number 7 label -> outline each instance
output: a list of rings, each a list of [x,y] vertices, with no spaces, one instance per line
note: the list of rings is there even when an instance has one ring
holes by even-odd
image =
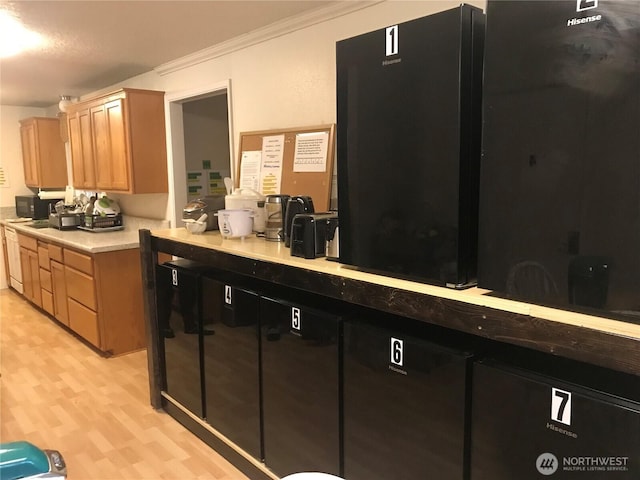
[[[566,425],[571,425],[571,409],[572,405],[571,400],[572,395],[571,392],[561,390],[556,388],[552,388],[551,411],[551,416],[552,420],[562,423]]]

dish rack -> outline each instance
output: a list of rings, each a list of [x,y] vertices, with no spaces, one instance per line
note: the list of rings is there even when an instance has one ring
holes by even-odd
[[[123,225],[122,214],[110,214],[104,215],[86,214],[81,217],[81,226],[87,229],[95,229],[108,228],[119,227]]]

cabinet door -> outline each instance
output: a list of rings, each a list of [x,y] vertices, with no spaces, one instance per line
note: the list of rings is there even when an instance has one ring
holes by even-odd
[[[127,139],[125,122],[123,104],[123,100],[119,99],[105,104],[105,114],[107,119],[111,154],[110,176],[110,188],[114,190],[129,190],[129,157],[127,147]]]
[[[28,186],[38,186],[39,183],[37,167],[36,132],[36,128],[35,123],[23,124],[20,130],[23,156],[23,160],[25,183]]]
[[[266,465],[275,473],[282,476],[301,471],[320,471],[340,475],[340,446],[339,394],[341,390],[339,369],[340,361],[339,347],[341,332],[341,320],[332,314],[285,301],[261,297],[259,307],[260,314],[261,346],[264,456]]]
[[[89,109],[84,109],[73,114],[68,118],[69,139],[71,147],[71,154],[73,173],[73,183],[76,188],[95,188],[95,170],[91,130],[91,118]]]
[[[256,293],[236,287],[213,278],[203,276],[202,281],[203,317],[204,337],[205,409],[207,422],[236,444],[256,458],[262,458],[260,434],[259,357],[259,338],[258,325],[259,297]]]
[[[23,291],[25,298],[31,301],[33,300],[33,283],[31,271],[29,263],[29,252],[25,247],[20,247],[20,258],[23,281]]]
[[[40,285],[39,275],[40,271],[38,255],[36,251],[27,250],[28,257],[28,261],[30,273],[32,286],[32,302],[38,306],[42,308],[41,283]]]
[[[128,179],[128,157],[126,147],[126,139],[123,112],[123,102],[121,99],[91,108],[91,114],[96,170],[96,180],[97,188],[108,191],[117,190],[128,190],[129,186]]]
[[[66,325],[69,325],[68,314],[67,297],[64,267],[61,263],[52,260],[50,264],[54,303],[54,317]]]

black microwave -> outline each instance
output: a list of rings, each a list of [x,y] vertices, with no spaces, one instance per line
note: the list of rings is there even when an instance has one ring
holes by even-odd
[[[19,195],[15,197],[16,215],[20,218],[31,218],[35,220],[42,219],[48,219],[50,211],[54,210],[53,206],[59,201],[64,199],[61,198],[57,199],[40,199],[40,197],[36,195]]]

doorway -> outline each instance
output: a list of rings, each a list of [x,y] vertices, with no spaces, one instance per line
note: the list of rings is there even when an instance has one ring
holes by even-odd
[[[181,226],[182,210],[189,201],[203,196],[225,194],[223,179],[226,176],[232,177],[233,153],[233,137],[231,116],[230,83],[229,81],[206,88],[166,95],[169,124],[168,146],[170,155],[169,170],[170,193],[168,217],[174,227]]]

